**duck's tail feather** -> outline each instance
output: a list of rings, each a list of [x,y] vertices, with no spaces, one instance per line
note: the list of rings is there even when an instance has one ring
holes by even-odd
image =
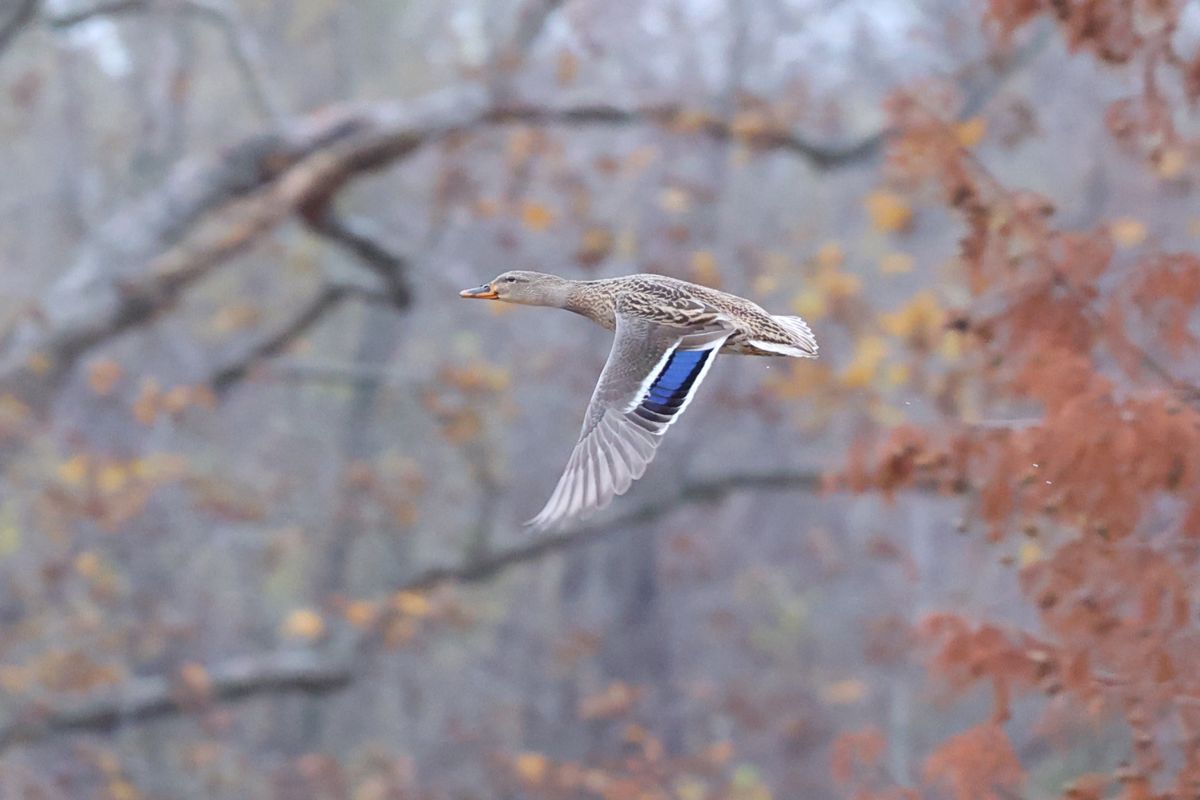
[[[807,358],[818,358],[818,344],[814,335],[805,321],[800,316],[792,316],[774,315],[773,319],[788,335],[789,341],[768,341],[757,339],[750,340],[750,344],[763,351],[784,356]]]

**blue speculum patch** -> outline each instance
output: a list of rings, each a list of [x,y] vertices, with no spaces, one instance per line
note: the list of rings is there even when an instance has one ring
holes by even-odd
[[[672,415],[683,405],[706,360],[711,354],[711,350],[698,350],[680,351],[676,350],[670,357],[658,376],[652,384],[642,405],[649,410],[659,414]]]

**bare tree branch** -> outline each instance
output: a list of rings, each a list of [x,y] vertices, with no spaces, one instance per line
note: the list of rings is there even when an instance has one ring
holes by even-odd
[[[550,17],[564,4],[566,0],[528,0],[519,12],[515,32],[509,47],[512,52],[522,56],[533,46],[540,37]]]
[[[0,728],[0,750],[21,743],[28,743],[67,733],[108,731],[127,723],[146,721],[205,708],[212,701],[232,702],[252,697],[290,692],[319,693],[333,691],[349,685],[356,677],[356,667],[364,649],[373,642],[380,624],[321,649],[288,651],[231,659],[207,669],[208,685],[201,702],[188,702],[173,680],[163,676],[133,678],[118,687],[79,699],[35,706]],[[809,471],[785,471],[774,473],[744,474],[684,483],[673,493],[597,524],[539,538],[482,556],[462,565],[430,567],[411,577],[395,590],[422,591],[444,582],[481,583],[512,567],[537,560],[561,550],[597,541],[608,532],[660,518],[687,504],[715,503],[738,491],[813,491],[821,486],[821,475]]]
[[[281,123],[284,119],[284,110],[279,89],[269,80],[264,58],[257,39],[234,3],[217,0],[186,0],[183,7],[209,19],[224,32],[231,56],[251,94],[256,107],[270,122]]]
[[[310,330],[346,297],[348,289],[335,285],[327,285],[302,306],[282,325],[277,330],[249,347],[241,356],[217,370],[209,380],[209,385],[219,394],[225,393],[249,374],[255,365],[282,352],[295,341]]]
[[[354,677],[350,662],[310,650],[295,650],[231,659],[208,670],[208,686],[204,697],[189,701],[170,678],[159,676],[132,678],[113,689],[76,700],[62,700],[34,707],[0,727],[0,749],[65,733],[108,731],[130,722],[140,722],[182,713],[214,701],[234,701],[259,695],[295,692],[315,694],[333,691],[347,686]]]
[[[447,137],[498,124],[585,126],[661,125],[680,133],[743,141],[749,146],[793,152],[823,169],[853,163],[877,152],[881,134],[848,145],[818,145],[787,131],[769,128],[737,129],[736,124],[676,105],[635,108],[601,105],[560,108],[529,105],[493,106],[477,87],[442,92],[405,106],[385,103],[320,114],[283,127],[280,132],[254,135],[208,163],[187,163],[174,171],[163,188],[115,219],[60,282],[44,305],[14,333],[14,347],[0,357],[0,390],[8,390],[34,408],[45,408],[46,394],[90,347],[150,319],[173,303],[181,291],[299,209],[314,229],[349,247],[385,280],[398,301],[407,303],[408,289],[400,277],[404,259],[363,228],[329,213],[333,198],[350,180]],[[74,24],[97,13],[118,13],[142,8],[152,0],[107,0],[71,16],[58,17],[58,25]]]
[[[505,123],[582,126],[654,123],[679,126],[682,111],[676,107],[630,110],[601,106],[559,109],[532,107],[491,108],[478,88],[439,93],[409,105],[377,104],[339,112],[326,112],[286,127],[285,132],[254,135],[215,159],[180,165],[161,188],[110,222],[55,287],[37,312],[15,329],[12,344],[0,358],[0,391],[10,391],[33,408],[46,408],[47,393],[91,347],[153,318],[176,301],[180,293],[299,209],[314,229],[349,247],[386,281],[397,300],[405,300],[409,292],[402,280],[404,258],[360,225],[339,218],[326,210],[338,192],[353,178],[407,156],[419,148],[457,134]],[[760,137],[760,145],[794,150],[827,164],[838,158],[853,158],[871,148],[864,144],[837,153],[821,151],[796,138],[774,134]],[[697,132],[715,136],[733,136],[733,131],[717,122],[703,122]]]
[[[17,0],[11,11],[0,21],[0,54],[4,51],[33,18],[41,0]]]
[[[302,211],[311,230],[344,248],[381,281],[383,288],[383,296],[399,310],[405,309],[411,304],[413,293],[408,274],[409,260],[396,245],[392,244],[384,231],[376,229],[368,219],[337,214],[329,203],[325,203],[322,208]]]
[[[430,568],[406,581],[401,590],[424,590],[443,582],[472,583],[485,581],[514,566],[539,559],[555,552],[590,543],[613,531],[655,521],[687,505],[718,503],[733,494],[743,491],[793,491],[812,492],[821,489],[823,479],[820,473],[807,471],[783,471],[772,473],[729,474],[720,478],[689,481],[681,484],[674,492],[621,513],[609,519],[559,532],[540,535],[523,544],[490,553],[461,565]]]
[[[331,211],[334,198],[352,179],[408,156],[420,148],[495,125],[514,124],[577,127],[660,125],[675,133],[741,141],[751,147],[789,151],[824,169],[850,164],[875,155],[881,134],[847,145],[818,145],[788,131],[769,128],[739,129],[736,124],[676,105],[635,108],[599,105],[560,108],[530,105],[493,106],[485,89],[462,86],[407,104],[381,103],[319,113],[272,132],[252,136],[213,159],[179,165],[161,188],[108,223],[39,307],[16,327],[0,360],[0,392],[9,392],[33,409],[46,409],[54,388],[87,350],[133,327],[147,323],[174,303],[183,291],[298,211],[315,231],[345,245],[383,279],[397,306],[404,307],[412,293],[404,279],[405,258],[360,222],[340,218]],[[126,8],[135,0],[113,0],[103,6],[111,11]]]
[[[430,566],[407,579],[392,591],[425,591],[444,583],[469,584],[487,582],[506,570],[572,548],[593,543],[616,530],[653,522],[682,508],[698,504],[714,504],[740,492],[816,492],[826,486],[821,473],[805,470],[783,470],[775,472],[732,474],[717,478],[692,480],[681,483],[673,492],[599,522],[556,533],[544,534],[526,542],[480,555],[462,564]],[[290,692],[318,693],[336,690],[352,683],[364,652],[376,641],[387,620],[383,617],[364,630],[354,629],[320,649],[293,650],[232,659],[209,668],[205,700],[232,702],[252,697]],[[204,707],[204,703],[187,703],[171,680],[163,677],[133,678],[117,688],[78,700],[38,706],[0,728],[0,750],[18,743],[28,743],[71,732],[108,731],[122,724],[181,714]],[[918,483],[908,491],[929,492],[932,487]]]
[[[220,0],[175,0],[169,3],[162,0],[102,0],[92,5],[48,18],[47,23],[54,29],[65,30],[101,17],[143,13],[159,8],[176,8],[212,23],[223,31],[233,61],[250,93],[254,106],[269,120],[276,123],[282,122],[284,117],[280,94],[268,79],[261,50],[249,27],[234,4]]]
[[[885,135],[881,131],[851,143],[820,143],[781,128],[738,129],[735,123],[682,105],[665,104],[656,106],[627,108],[611,105],[598,105],[563,108],[529,105],[516,105],[498,108],[489,114],[485,122],[582,127],[610,126],[617,127],[642,124],[659,125],[682,134],[698,134],[722,141],[736,140],[758,150],[782,150],[806,159],[816,168],[825,170],[869,159],[877,152]]]
[[[115,217],[81,253],[74,266],[59,280],[37,310],[13,329],[6,352],[0,355],[0,391],[9,392],[33,409],[46,409],[52,392],[83,353],[133,327],[146,323],[171,306],[184,290],[219,267],[299,209],[321,207],[352,177],[407,155],[421,145],[478,121],[484,107],[481,93],[473,90],[435,95],[406,107],[388,104],[320,115],[292,126],[284,134],[255,135],[213,160],[186,163],[174,170],[164,187]],[[334,229],[326,233],[346,240],[350,235]],[[366,237],[359,235],[359,249],[364,251]]]
[[[65,29],[79,25],[99,17],[146,11],[150,8],[151,0],[100,0],[92,5],[76,9],[63,14],[49,16],[46,21],[53,28]]]

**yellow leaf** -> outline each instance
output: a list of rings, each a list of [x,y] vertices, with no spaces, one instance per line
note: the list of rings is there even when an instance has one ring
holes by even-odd
[[[627,260],[632,260],[636,258],[638,251],[638,245],[636,233],[631,228],[621,231],[618,237],[616,249],[618,257]]]
[[[1126,247],[1133,247],[1139,245],[1145,240],[1147,233],[1145,225],[1140,221],[1131,217],[1125,217],[1113,221],[1108,228],[1114,240],[1120,245]]]
[[[507,156],[510,162],[515,165],[527,160],[533,153],[538,143],[538,135],[528,127],[523,127],[514,131],[510,136],[507,142]]]
[[[349,603],[345,609],[344,614],[347,621],[353,626],[360,629],[364,629],[370,626],[376,616],[376,605],[370,601],[360,600]]]
[[[658,160],[660,156],[659,149],[651,145],[647,145],[638,148],[631,152],[626,161],[626,168],[632,175],[636,175]]]
[[[747,110],[736,114],[730,127],[731,132],[735,138],[746,140],[753,140],[770,133],[773,129],[773,122],[766,112],[755,110]]]
[[[156,379],[152,378],[144,378],[141,384],[138,395],[134,402],[132,410],[135,418],[144,425],[148,426],[153,425],[158,415],[162,391]]]
[[[557,61],[556,76],[557,81],[560,86],[565,86],[574,82],[578,72],[579,62],[577,57],[569,50],[565,48],[560,51]]]
[[[912,271],[915,263],[914,259],[911,255],[900,252],[893,252],[885,254],[880,260],[879,265],[880,270],[883,274],[890,275],[908,273]]]
[[[139,800],[142,796],[140,792],[132,783],[122,778],[111,781],[108,785],[107,790],[107,797],[111,800]]]
[[[474,209],[477,215],[486,219],[494,218],[500,211],[500,202],[493,198],[479,197],[474,203]]]
[[[974,117],[959,123],[955,126],[955,135],[960,145],[965,148],[974,147],[984,139],[987,129],[986,121],[981,117]]]
[[[21,530],[19,526],[16,510],[12,503],[6,503],[0,511],[0,558],[4,558],[16,552],[20,549],[22,538]]]
[[[824,295],[815,291],[809,290],[800,293],[793,298],[791,305],[793,310],[806,319],[815,321],[823,318],[828,311],[827,302]]]
[[[702,780],[693,776],[684,776],[675,783],[673,788],[675,796],[680,800],[706,800],[709,796],[708,789],[708,785]]]
[[[261,318],[261,312],[257,305],[249,303],[235,303],[221,307],[213,316],[207,325],[214,334],[227,334],[247,329],[257,325]]]
[[[853,360],[843,371],[840,377],[841,382],[846,386],[852,388],[865,388],[873,382],[878,369],[886,355],[887,346],[885,340],[878,336],[864,336],[859,340]]]
[[[110,359],[103,359],[91,363],[88,368],[88,385],[97,396],[107,396],[114,390],[122,375],[122,368],[118,363]]]
[[[704,759],[715,766],[724,766],[730,761],[734,754],[734,749],[731,741],[720,741],[709,746],[704,754]]]
[[[898,407],[885,403],[872,403],[869,412],[871,419],[878,423],[881,427],[895,427],[904,423],[908,417]]]
[[[887,190],[878,190],[868,194],[864,201],[865,206],[874,229],[882,233],[892,233],[907,230],[911,225],[913,214],[912,210],[905,198],[898,194]]]
[[[380,775],[371,775],[364,779],[354,790],[353,800],[386,800],[395,796],[389,789],[389,782]]]
[[[1035,541],[1027,540],[1022,542],[1020,547],[1018,556],[1020,565],[1024,567],[1028,566],[1041,560],[1043,556],[1043,552],[1041,546]]]
[[[515,757],[513,764],[514,770],[520,778],[528,783],[536,785],[542,783],[545,779],[549,766],[547,758],[542,754],[530,752],[524,752]]]
[[[963,338],[962,334],[956,331],[949,331],[942,338],[941,344],[939,348],[939,353],[942,358],[949,362],[957,361],[962,356],[963,344]]]
[[[82,486],[88,474],[88,460],[85,454],[77,454],[58,466],[57,473],[58,477],[63,483],[75,487]]]
[[[411,591],[400,591],[393,598],[393,602],[396,608],[402,613],[409,616],[420,617],[428,615],[431,610],[431,605],[425,595]]]
[[[86,550],[81,552],[75,557],[73,566],[76,572],[81,576],[88,579],[94,579],[100,574],[103,566],[99,555],[94,551],[88,551]]]
[[[206,698],[212,692],[212,680],[210,674],[204,666],[196,662],[186,662],[180,667],[176,677],[182,689],[193,699]]]
[[[1168,147],[1161,152],[1155,166],[1160,177],[1169,180],[1179,177],[1188,165],[1187,153],[1180,147]]]
[[[310,609],[296,609],[289,614],[282,626],[282,630],[285,635],[292,638],[311,640],[317,639],[324,633],[325,627],[323,619],[319,613]]]
[[[36,351],[28,357],[27,364],[28,368],[37,375],[42,376],[49,372],[53,364],[49,356],[40,351]]]
[[[546,205],[528,200],[521,205],[521,219],[525,227],[538,233],[546,230],[554,223],[554,214]]]
[[[765,296],[770,294],[778,288],[779,282],[775,276],[770,274],[762,274],[755,277],[752,284],[752,288],[754,293],[760,296]]]
[[[163,406],[164,410],[173,415],[178,415],[190,405],[192,397],[192,393],[189,387],[185,386],[174,386],[163,395]]]
[[[11,393],[4,393],[0,398],[0,429],[7,424],[14,424],[24,421],[31,413],[30,407]]]
[[[711,286],[717,286],[720,282],[720,273],[716,258],[710,251],[704,250],[692,252],[691,259],[691,266],[693,275],[698,282]]]
[[[666,211],[673,214],[681,214],[686,212],[690,207],[691,197],[685,190],[675,187],[669,187],[662,190],[659,200],[660,206]]]
[[[889,366],[886,374],[886,378],[889,385],[896,387],[907,384],[910,378],[910,368],[905,364],[893,364]]]
[[[21,694],[26,692],[31,681],[30,670],[26,667],[7,665],[0,665],[0,689],[11,694]]]
[[[919,292],[902,308],[897,311],[881,315],[880,323],[884,330],[895,336],[926,344],[933,343],[943,330],[945,322],[945,313],[933,292],[928,290]]]
[[[833,299],[842,299],[852,297],[860,293],[862,288],[862,280],[856,275],[841,271],[835,268],[822,268],[813,281],[815,289]]]
[[[187,472],[187,460],[181,456],[160,453],[133,460],[128,467],[133,476],[141,480],[147,480],[161,482],[175,479]]]
[[[575,256],[580,263],[588,266],[595,265],[604,259],[611,253],[614,243],[614,237],[610,229],[599,227],[593,227],[584,232]]]
[[[122,465],[114,463],[108,463],[100,468],[96,482],[100,490],[106,494],[114,494],[124,487],[128,480],[129,474],[128,470]]]
[[[824,687],[822,693],[827,703],[834,705],[848,705],[858,703],[866,697],[869,688],[863,681],[851,678],[838,681],[828,684]]]
[[[829,269],[835,269],[841,266],[844,261],[844,253],[840,244],[834,240],[823,244],[819,249],[816,256],[817,265],[822,268]]]

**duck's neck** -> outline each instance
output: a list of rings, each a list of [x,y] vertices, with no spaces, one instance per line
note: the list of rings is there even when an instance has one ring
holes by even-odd
[[[609,294],[601,290],[602,281],[581,281],[568,279],[552,275],[546,275],[541,282],[538,298],[529,304],[561,308],[586,317],[610,329],[614,326],[615,312],[613,299]]]
[[[568,281],[562,308],[590,319],[611,330],[614,326],[615,312],[613,298],[607,293],[601,290],[599,281]]]
[[[549,307],[569,309],[577,286],[579,282],[554,275],[547,274],[542,276],[539,288],[540,295],[535,304]]]

